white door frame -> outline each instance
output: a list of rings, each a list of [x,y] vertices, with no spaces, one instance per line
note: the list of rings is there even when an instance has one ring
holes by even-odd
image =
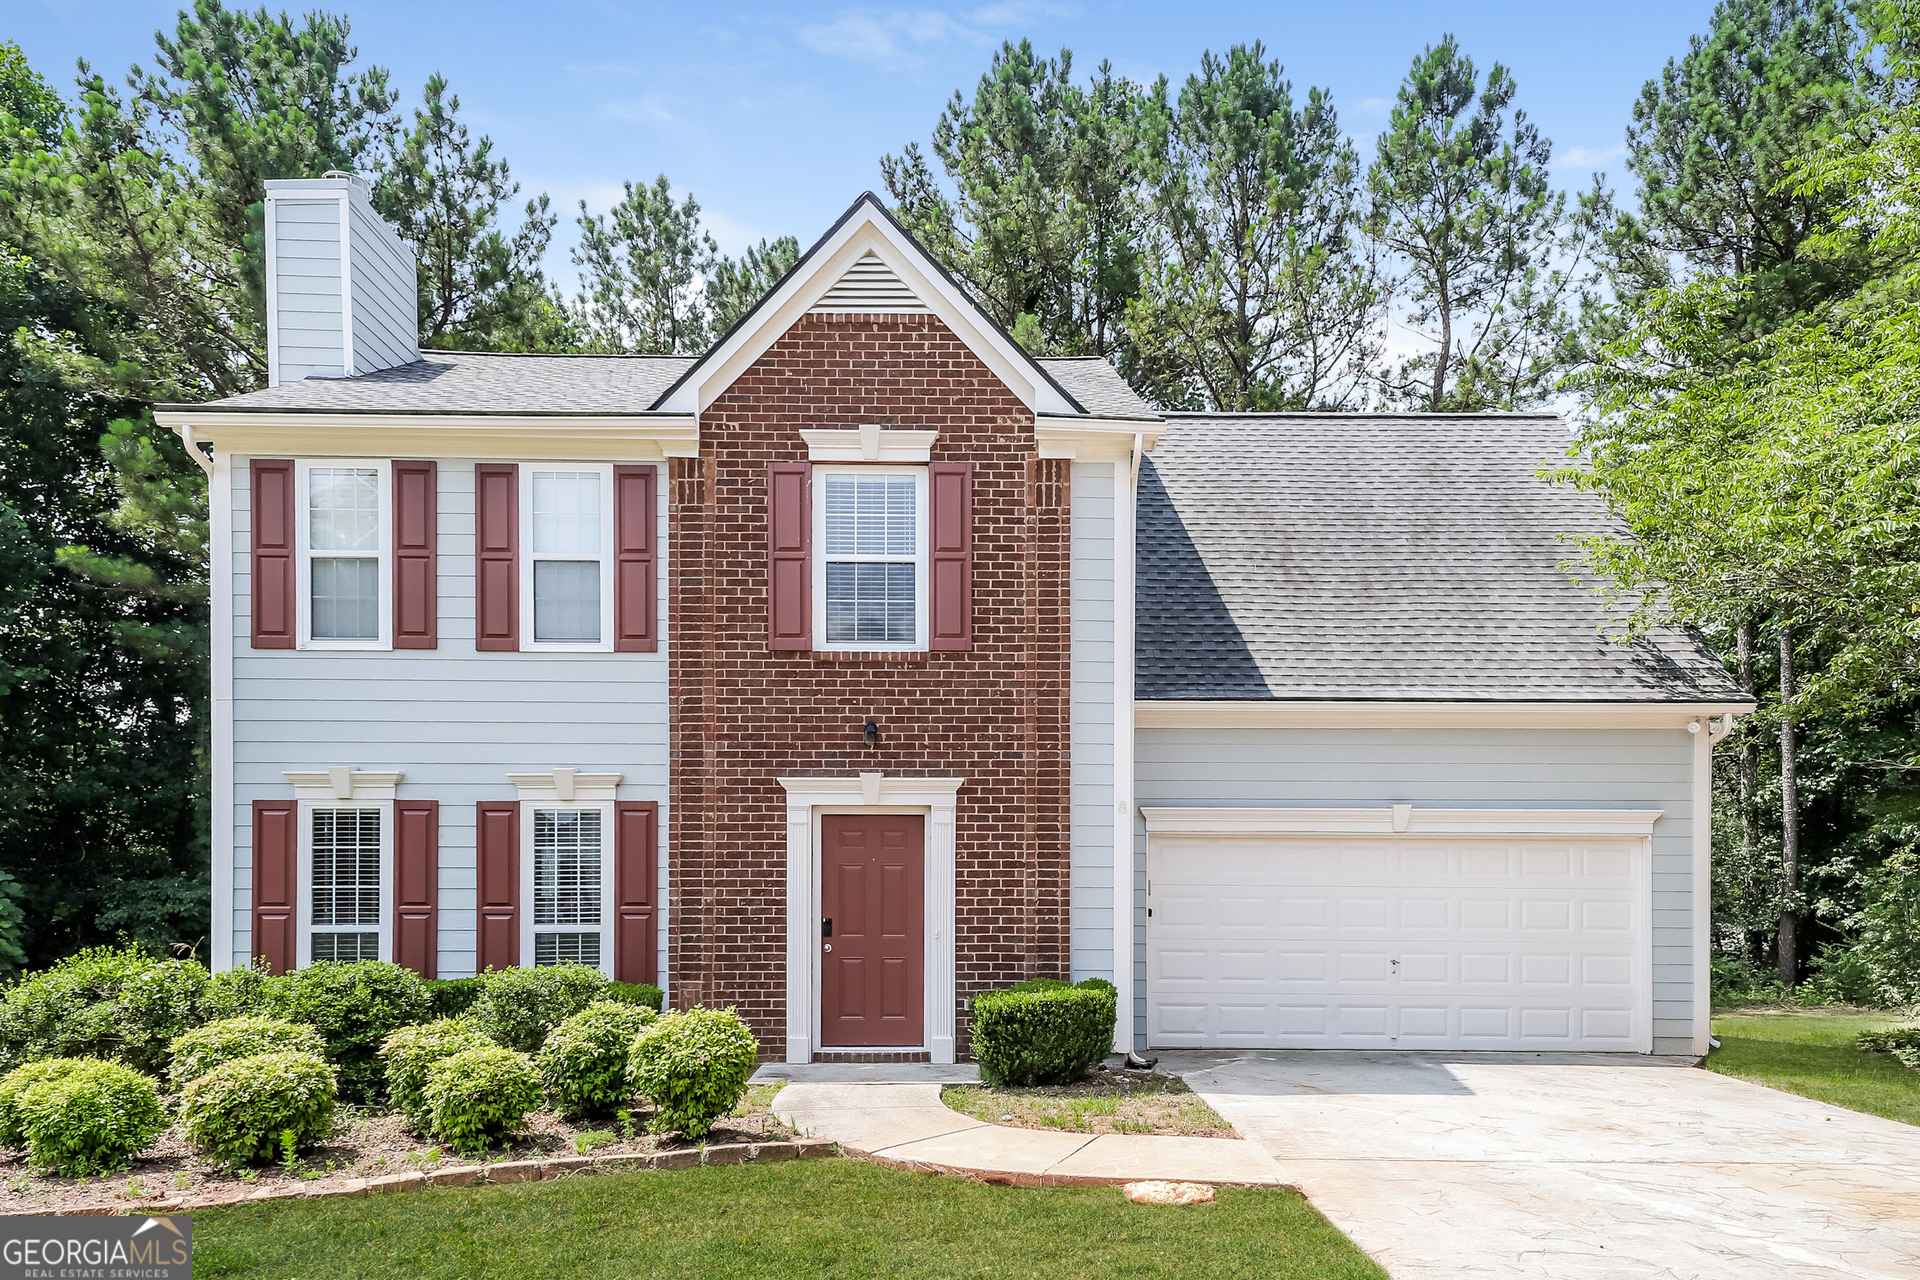
[[[820,920],[819,817],[822,813],[918,813],[926,815],[924,892],[923,1045],[899,1047],[927,1051],[935,1064],[955,1062],[955,859],[957,794],[964,778],[891,778],[871,771],[852,778],[777,778],[787,796],[787,911],[786,1062],[809,1063],[819,1045]]]
[[[1159,863],[1156,836],[1174,835],[1257,838],[1309,835],[1403,838],[1464,837],[1631,838],[1635,854],[1635,900],[1643,925],[1635,959],[1641,991],[1636,1002],[1632,1037],[1641,1052],[1651,1052],[1653,1007],[1652,834],[1663,810],[1436,809],[1402,804],[1379,809],[1181,807],[1141,807],[1148,834],[1149,888]],[[1149,918],[1147,950],[1151,956],[1153,923]]]

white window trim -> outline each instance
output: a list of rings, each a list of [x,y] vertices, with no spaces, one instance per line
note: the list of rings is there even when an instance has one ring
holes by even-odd
[[[352,458],[317,458],[296,460],[296,601],[298,648],[316,650],[379,651],[392,649],[393,610],[392,587],[392,490],[390,461],[382,459]],[[346,467],[375,469],[378,500],[377,530],[378,635],[371,639],[314,638],[312,634],[311,562],[315,554],[311,546],[311,471],[315,467]]]
[[[378,810],[381,818],[379,937],[378,959],[392,961],[394,901],[394,801],[390,799],[300,799],[297,804],[298,846],[297,966],[303,968],[313,963],[312,942],[315,927],[312,923],[313,899],[313,815],[320,810]],[[350,928],[325,928],[324,932],[371,932],[374,926],[357,926]]]
[[[829,652],[903,652],[926,651],[929,647],[929,472],[924,466],[816,466],[813,470],[810,556],[813,650]],[[915,640],[910,643],[856,642],[831,642],[827,641],[826,546],[825,478],[842,475],[869,478],[892,476],[912,477],[916,483],[915,516]],[[855,556],[853,561],[900,561],[898,557]],[[848,562],[835,556],[837,562]]]
[[[606,653],[613,651],[613,620],[614,500],[612,463],[545,462],[540,464],[522,463],[519,467],[519,547],[521,651]],[[598,558],[600,569],[600,642],[538,641],[533,587],[535,562],[547,559],[579,561],[583,556],[533,553],[533,477],[535,472],[592,472],[600,476],[600,548]]]
[[[524,788],[520,816],[521,946],[522,967],[535,967],[535,932],[600,933],[600,971],[609,978],[613,977],[613,928],[611,922],[613,906],[615,850],[614,806],[611,799],[593,800],[527,799]],[[535,811],[598,811],[601,816],[601,875],[600,922],[597,929],[580,925],[535,927],[534,866]]]

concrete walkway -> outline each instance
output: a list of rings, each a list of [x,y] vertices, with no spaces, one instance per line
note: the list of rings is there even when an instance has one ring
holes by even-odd
[[[1160,1068],[1178,1073],[1243,1135],[1275,1156],[1280,1175],[1399,1280],[1475,1278],[1804,1280],[1826,1276],[1911,1280],[1920,1274],[1920,1128],[1856,1113],[1692,1068],[1691,1061],[1618,1055],[1316,1053],[1164,1053]]]
[[[961,1115],[940,1102],[941,1084],[804,1081],[789,1084],[775,1097],[773,1112],[803,1135],[835,1140],[844,1152],[890,1166],[918,1172],[957,1174],[992,1182],[1023,1186],[1081,1185],[1163,1179],[1226,1185],[1280,1185],[1281,1179],[1274,1161],[1255,1144],[1239,1140],[1168,1136],[1092,1135],[994,1125]],[[907,1074],[897,1066],[890,1075]]]

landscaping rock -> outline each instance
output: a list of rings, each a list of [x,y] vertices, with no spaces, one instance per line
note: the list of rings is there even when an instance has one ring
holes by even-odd
[[[426,1175],[427,1185],[463,1187],[476,1185],[481,1181],[486,1171],[485,1166],[471,1165],[432,1171]]]
[[[724,1144],[704,1148],[702,1163],[708,1165],[732,1165],[745,1162],[749,1155],[749,1147],[743,1144]]]
[[[679,1169],[696,1167],[701,1164],[701,1151],[694,1148],[654,1153],[654,1167],[661,1169]]]
[[[426,1176],[418,1172],[410,1172],[366,1180],[366,1191],[370,1194],[390,1192],[411,1191],[426,1185]]]
[[[594,1164],[593,1158],[585,1156],[563,1157],[545,1161],[542,1166],[542,1177],[549,1179],[565,1174],[591,1169]]]
[[[759,1143],[751,1147],[751,1159],[756,1163],[786,1161],[796,1158],[795,1144],[790,1142]]]
[[[499,1163],[487,1166],[487,1178],[490,1183],[505,1184],[536,1181],[541,1179],[543,1162],[535,1161],[516,1161]]]
[[[652,1153],[631,1153],[594,1157],[593,1162],[596,1166],[612,1171],[627,1171],[651,1169],[657,1166],[656,1156]]]
[[[829,1140],[811,1139],[801,1139],[792,1144],[795,1149],[795,1158],[802,1159],[828,1158],[836,1154],[835,1143]]]
[[[1213,1188],[1208,1184],[1152,1180],[1124,1184],[1122,1190],[1128,1199],[1136,1203],[1155,1205],[1187,1205],[1213,1202],[1215,1198]]]

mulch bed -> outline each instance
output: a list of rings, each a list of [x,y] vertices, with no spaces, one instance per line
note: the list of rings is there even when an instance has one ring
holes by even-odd
[[[986,1122],[1011,1127],[1086,1133],[1156,1134],[1234,1139],[1240,1136],[1176,1075],[1147,1071],[1126,1071],[1102,1064],[1080,1080],[1067,1084],[1025,1087],[949,1086],[942,1093],[949,1107]],[[1075,1106],[1077,1100],[1114,1100],[1113,1114],[1097,1114]]]
[[[135,1205],[178,1199],[196,1201],[276,1189],[320,1193],[337,1184],[481,1163],[545,1160],[581,1155],[576,1139],[588,1134],[589,1155],[627,1155],[731,1144],[785,1141],[795,1136],[767,1110],[774,1091],[755,1085],[737,1113],[721,1120],[702,1142],[690,1143],[676,1134],[657,1136],[644,1132],[651,1114],[644,1110],[633,1111],[634,1136],[621,1137],[610,1120],[568,1122],[547,1111],[530,1116],[527,1131],[482,1156],[465,1155],[413,1136],[398,1114],[342,1105],[331,1141],[305,1151],[292,1169],[275,1165],[236,1173],[194,1155],[177,1129],[170,1129],[117,1174],[85,1179],[46,1176],[29,1170],[25,1152],[8,1152],[0,1160],[0,1215],[51,1214],[86,1206]]]

